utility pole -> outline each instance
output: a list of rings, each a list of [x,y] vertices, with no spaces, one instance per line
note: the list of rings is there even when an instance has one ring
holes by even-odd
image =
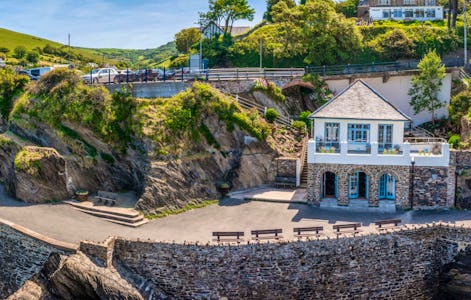
[[[464,66],[466,69],[468,65],[467,52],[467,21],[466,4],[466,0],[464,0],[463,12],[464,16]]]
[[[68,51],[69,65],[71,64],[71,54],[70,50],[71,52],[70,39],[70,33],[68,33]]]
[[[262,69],[262,63],[263,47],[263,41],[264,40],[260,39],[260,69]]]

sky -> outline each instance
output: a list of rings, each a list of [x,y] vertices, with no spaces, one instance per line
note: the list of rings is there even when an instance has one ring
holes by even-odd
[[[72,46],[95,48],[113,48],[140,49],[155,48],[173,40],[176,33],[185,28],[197,26],[198,12],[208,10],[208,0],[203,0],[0,0],[0,27],[11,30],[36,36],[65,44],[69,43],[67,37],[70,32]],[[254,25],[260,22],[266,7],[266,0],[248,0],[250,6],[257,11],[253,23],[245,20],[236,22],[234,26]]]

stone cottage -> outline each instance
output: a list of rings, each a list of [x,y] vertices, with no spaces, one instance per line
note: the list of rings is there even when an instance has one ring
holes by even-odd
[[[455,168],[450,165],[450,152],[448,143],[443,139],[413,135],[408,129],[412,119],[397,109],[382,96],[361,80],[357,80],[331,100],[310,115],[313,125],[310,139],[308,143],[308,177],[307,186],[309,202],[317,206],[397,207],[402,208],[427,208],[448,207],[453,206],[455,182]]]

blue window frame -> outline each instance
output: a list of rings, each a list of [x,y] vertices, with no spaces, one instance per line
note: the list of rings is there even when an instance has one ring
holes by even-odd
[[[395,200],[395,177],[389,174],[386,174],[382,175],[379,182],[379,186],[378,197],[381,201],[381,199]]]
[[[325,127],[324,142],[326,145],[338,144],[339,142],[339,132],[340,124],[338,123],[332,123],[328,122],[330,123],[325,123]]]
[[[348,124],[348,140],[349,142],[365,144],[369,142],[369,138],[370,126],[369,124]]]
[[[369,180],[368,175],[363,172],[358,171],[349,176],[349,191],[348,189],[350,199],[354,199],[361,198],[368,199],[369,195]]]
[[[378,143],[379,151],[383,151],[385,149],[391,149],[392,147],[393,133],[393,125],[391,124],[379,124],[378,127]]]

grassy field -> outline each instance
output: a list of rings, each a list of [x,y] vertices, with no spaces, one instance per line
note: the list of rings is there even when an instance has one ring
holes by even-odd
[[[171,57],[177,55],[177,51],[173,42],[168,43],[153,49],[133,50],[135,49],[99,49],[75,47],[71,47],[71,52],[76,57],[80,56],[82,61],[75,61],[76,65],[82,62],[87,62],[91,61],[100,64],[103,62],[114,65],[118,63],[126,64],[133,68],[153,67],[157,67],[161,61],[165,61]],[[48,45],[61,50],[68,51],[68,46],[60,43],[30,35],[17,32],[2,28],[0,28],[0,46],[9,49],[8,56],[11,62],[17,62],[13,57],[15,47],[23,46],[29,51],[40,48],[41,49]],[[55,63],[60,62],[66,62],[65,57],[61,57],[56,54],[41,54],[41,61],[51,62]]]

